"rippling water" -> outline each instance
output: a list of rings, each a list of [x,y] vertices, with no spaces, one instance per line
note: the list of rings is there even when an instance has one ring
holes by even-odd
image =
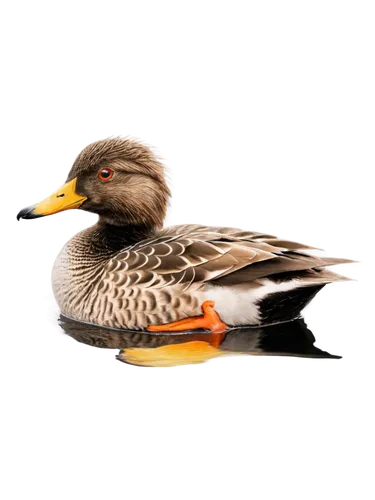
[[[289,322],[263,327],[243,327],[230,330],[223,334],[216,334],[200,332],[191,332],[175,334],[165,333],[152,334],[143,332],[111,329],[79,322],[60,316],[59,323],[65,333],[79,342],[95,347],[101,348],[118,349],[117,359],[123,362],[140,366],[171,366],[200,363],[213,358],[234,355],[268,355],[339,359],[341,356],[333,355],[315,346],[315,338],[302,318]]]

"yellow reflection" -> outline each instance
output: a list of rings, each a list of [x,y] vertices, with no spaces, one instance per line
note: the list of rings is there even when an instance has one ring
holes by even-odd
[[[165,367],[181,365],[194,364],[202,363],[206,361],[217,357],[221,357],[232,353],[221,350],[204,341],[191,341],[183,343],[167,345],[155,348],[130,348],[122,350],[119,355],[119,359],[128,363],[139,366]]]

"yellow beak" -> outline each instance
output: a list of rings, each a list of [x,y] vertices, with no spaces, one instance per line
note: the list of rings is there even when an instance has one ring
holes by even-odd
[[[59,187],[54,191],[37,202],[34,207],[33,212],[36,215],[42,215],[48,217],[66,212],[70,212],[81,206],[84,201],[87,200],[86,196],[81,196],[76,193],[77,176],[75,179]]]
[[[87,198],[87,197],[77,194],[76,189],[77,178],[74,179],[65,184],[51,195],[39,203],[35,205],[25,208],[18,213],[17,217],[18,221],[20,218],[29,219],[40,217],[57,213],[62,211],[79,207]]]

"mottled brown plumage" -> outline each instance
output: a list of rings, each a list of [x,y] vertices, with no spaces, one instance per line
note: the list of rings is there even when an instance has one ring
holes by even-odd
[[[99,214],[99,223],[73,237],[58,255],[53,272],[53,286],[56,298],[64,315],[78,320],[117,328],[144,329],[151,325],[163,324],[199,314],[202,301],[213,299],[222,318],[228,325],[259,324],[272,320],[272,307],[267,303],[267,319],[261,305],[263,300],[279,293],[288,294],[290,290],[318,286],[347,279],[323,268],[328,265],[350,261],[316,257],[306,253],[311,247],[265,234],[234,229],[194,225],[182,225],[161,229],[170,193],[166,183],[163,165],[149,148],[131,139],[114,138],[93,143],[83,150],[75,161],[67,179],[69,187],[73,184],[79,200],[79,208]],[[37,205],[21,211],[19,217],[30,218],[43,215]],[[103,168],[113,170],[113,176],[107,183],[99,179],[98,174]]]
[[[69,242],[60,255],[55,265],[53,282],[56,296],[64,314],[71,317],[108,326],[134,328],[145,328],[151,324],[167,323],[185,317],[199,314],[206,284],[219,286],[248,283],[249,288],[263,286],[259,278],[270,277],[278,273],[310,269],[312,275],[300,274],[301,281],[320,284],[345,279],[334,273],[324,272],[317,273],[311,270],[333,263],[329,260],[287,250],[289,245],[295,248],[296,244],[283,241],[283,247],[270,245],[268,236],[264,237],[259,233],[247,233],[235,229],[190,225],[182,225],[157,231],[153,236],[113,253],[104,251],[103,234],[96,226],[80,233]],[[103,253],[90,255],[90,248],[93,240]]]

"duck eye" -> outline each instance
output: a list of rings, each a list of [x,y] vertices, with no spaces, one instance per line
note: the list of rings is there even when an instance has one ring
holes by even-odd
[[[114,172],[112,169],[108,168],[104,168],[100,170],[98,174],[98,178],[103,181],[109,181],[113,176]]]

